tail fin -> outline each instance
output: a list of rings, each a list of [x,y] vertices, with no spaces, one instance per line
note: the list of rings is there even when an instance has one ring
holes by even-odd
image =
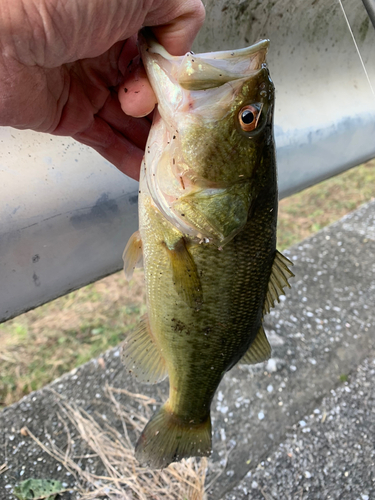
[[[161,469],[166,467],[171,463],[188,457],[199,456],[209,456],[211,452],[211,421],[210,414],[204,422],[197,424],[193,422],[184,422],[168,410],[165,404],[151,419],[146,426],[136,445],[135,452],[135,456],[142,466],[147,466],[154,469]]]

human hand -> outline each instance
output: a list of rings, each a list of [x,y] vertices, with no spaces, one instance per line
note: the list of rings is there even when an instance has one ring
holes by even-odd
[[[200,0],[28,0],[0,0],[0,15],[2,26],[0,37],[1,56],[0,61],[0,125],[7,125],[22,129],[29,129],[59,135],[68,135],[82,143],[90,146],[128,175],[137,179],[151,121],[147,117],[155,105],[155,97],[137,57],[136,34],[144,26],[150,26],[161,44],[172,54],[179,55],[188,51],[204,19],[204,9]],[[127,69],[131,62],[134,69],[130,75]],[[132,92],[124,93],[127,84]]]

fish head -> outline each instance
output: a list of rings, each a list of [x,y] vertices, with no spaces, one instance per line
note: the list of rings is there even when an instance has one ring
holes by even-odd
[[[263,40],[247,48],[237,50],[197,54],[190,52],[182,56],[172,56],[148,34],[141,38],[140,44],[142,57],[149,80],[157,98],[158,104],[146,149],[144,174],[149,191],[156,205],[166,218],[181,231],[194,237],[223,244],[234,236],[247,220],[249,205],[256,189],[255,182],[258,178],[267,145],[273,140],[272,126],[274,99],[274,89],[265,61],[269,40]],[[227,207],[235,207],[228,218]]]

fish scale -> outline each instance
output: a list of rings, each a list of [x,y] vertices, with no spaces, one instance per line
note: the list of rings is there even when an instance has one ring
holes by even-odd
[[[256,363],[270,358],[270,348],[262,326],[263,313],[275,304],[292,274],[287,267],[289,261],[276,251],[277,194],[276,167],[272,125],[274,90],[264,59],[268,42],[261,42],[240,52],[220,53],[193,56],[198,69],[200,60],[205,71],[184,75],[184,57],[171,56],[153,40],[145,38],[141,45],[145,67],[158,99],[158,108],[150,134],[140,182],[139,211],[140,231],[131,238],[124,252],[125,270],[132,269],[140,259],[140,248],[143,254],[148,314],[124,342],[123,359],[126,366],[143,382],[156,382],[168,375],[170,388],[168,400],[146,426],[136,446],[136,456],[141,464],[159,469],[184,457],[209,455],[211,451],[210,405],[221,379],[237,362]],[[224,83],[215,81],[214,61],[228,62]],[[241,122],[243,109],[250,110],[254,124]],[[236,70],[231,77],[231,56],[236,58]],[[220,109],[215,103],[215,93],[219,92]],[[175,75],[183,75],[181,83]]]

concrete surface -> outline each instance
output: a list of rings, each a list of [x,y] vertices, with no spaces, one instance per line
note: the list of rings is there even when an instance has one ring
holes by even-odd
[[[266,330],[273,348],[273,358],[266,363],[254,367],[238,366],[225,376],[213,404],[214,451],[210,463],[208,483],[218,472],[222,472],[209,491],[209,498],[230,500],[245,499],[355,499],[363,500],[375,498],[374,470],[375,416],[374,408],[375,356],[374,322],[375,276],[375,202],[371,202],[287,252],[295,264],[293,286],[287,297],[266,319]],[[27,437],[22,436],[19,431],[25,424],[45,444],[49,435],[59,446],[64,447],[65,437],[60,419],[57,392],[90,412],[104,414],[113,425],[119,426],[104,397],[104,384],[108,384],[166,399],[167,383],[156,386],[139,385],[126,374],[119,360],[119,349],[106,352],[101,363],[94,360],[6,409],[0,415],[0,467],[5,462],[9,469],[0,474],[0,499],[10,499],[13,485],[27,477],[48,477],[61,480],[69,486],[74,486],[74,479]],[[84,466],[98,471],[95,459],[90,459]],[[77,439],[74,444],[74,452],[80,455],[82,446]]]
[[[248,472],[243,480],[230,492],[224,498],[228,500],[248,499],[257,500],[310,498],[316,500],[324,499],[367,500],[375,498],[375,391],[374,387],[375,373],[375,359],[371,357],[360,364],[347,382],[335,389],[331,389],[330,395],[319,402],[310,414],[303,417],[288,430],[283,440],[265,459],[258,463],[256,468]]]

